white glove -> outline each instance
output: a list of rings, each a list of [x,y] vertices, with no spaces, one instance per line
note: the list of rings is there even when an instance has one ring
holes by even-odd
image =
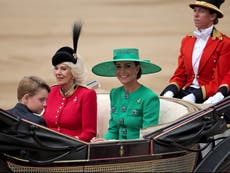
[[[208,98],[204,103],[205,104],[213,104],[218,102],[224,99],[224,97],[222,93],[221,92],[217,92],[214,96]]]
[[[171,91],[168,91],[162,96],[172,98],[174,95],[175,94]]]
[[[192,94],[189,94],[183,97],[182,100],[183,100],[195,103],[196,99],[194,95],[195,94],[190,93]]]

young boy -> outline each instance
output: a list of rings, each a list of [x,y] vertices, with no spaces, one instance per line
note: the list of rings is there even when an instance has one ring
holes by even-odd
[[[38,77],[34,76],[25,76],[27,77],[23,77],[21,81],[19,82],[17,90],[17,95],[18,103],[11,109],[7,111],[20,117],[41,125],[46,126],[45,120],[40,116],[39,116],[43,111],[43,110],[46,105],[46,100],[50,91],[50,87],[49,86],[45,81]]]

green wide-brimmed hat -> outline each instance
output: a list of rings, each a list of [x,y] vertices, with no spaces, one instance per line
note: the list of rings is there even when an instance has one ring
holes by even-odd
[[[126,61],[139,62],[142,70],[142,74],[147,74],[159,72],[161,69],[160,67],[156,65],[151,63],[150,60],[142,60],[139,58],[139,54],[138,49],[134,48],[122,48],[118,49],[114,49],[113,54],[113,60],[111,60],[104,62],[100,63],[96,65],[92,68],[92,72],[97,75],[101,76],[112,77],[116,76],[115,73],[115,64],[114,62],[122,61]]]

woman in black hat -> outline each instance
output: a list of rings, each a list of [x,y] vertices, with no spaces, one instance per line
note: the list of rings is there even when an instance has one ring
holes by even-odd
[[[178,66],[173,75],[169,80],[170,84],[162,91],[161,96],[181,98],[185,100],[197,103],[202,103],[209,97],[216,93],[224,77],[227,73],[229,69],[230,65],[229,56],[230,58],[230,39],[225,35],[216,29],[215,25],[219,22],[217,21],[224,16],[222,11],[220,10],[220,6],[225,0],[196,0],[195,2],[188,5],[193,9],[194,13],[193,17],[196,29],[193,34],[185,36],[182,40],[181,44],[180,53],[178,59]]]
[[[79,25],[74,25],[73,35],[74,49],[67,47],[63,47],[58,50],[55,54],[52,59],[52,64],[54,68],[54,75],[56,79],[57,85],[52,86],[47,101],[47,106],[45,110],[44,117],[49,128],[84,141],[89,142],[92,138],[96,136],[97,124],[97,101],[96,94],[95,90],[87,88],[84,84],[86,75],[86,69],[82,58],[76,51],[77,47],[77,43],[80,33],[81,28],[81,24],[77,24]]]

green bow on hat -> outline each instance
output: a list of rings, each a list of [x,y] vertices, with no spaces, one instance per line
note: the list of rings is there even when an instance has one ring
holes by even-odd
[[[97,75],[101,76],[112,77],[116,76],[115,73],[115,66],[114,62],[122,61],[126,61],[139,62],[142,70],[142,74],[147,74],[159,72],[161,69],[160,67],[156,65],[151,63],[150,60],[142,60],[139,58],[139,54],[138,49],[134,48],[122,48],[118,49],[114,49],[113,54],[113,60],[111,60],[104,62],[100,63],[96,65],[92,68],[92,72]]]

